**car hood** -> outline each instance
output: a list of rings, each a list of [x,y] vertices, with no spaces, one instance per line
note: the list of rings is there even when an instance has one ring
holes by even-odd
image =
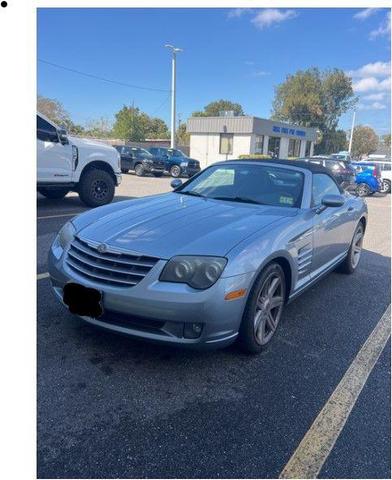
[[[168,259],[175,255],[212,255],[223,256],[237,244],[256,232],[286,217],[296,215],[298,209],[245,204],[193,197],[171,192],[171,193],[116,203],[87,212],[75,218],[73,222],[81,239],[104,243],[110,246],[136,253]]]
[[[86,138],[75,137],[73,136],[69,136],[69,139],[72,143],[73,144],[78,147],[96,149],[98,148],[112,152],[114,149],[117,153],[117,151],[114,147],[103,142]]]

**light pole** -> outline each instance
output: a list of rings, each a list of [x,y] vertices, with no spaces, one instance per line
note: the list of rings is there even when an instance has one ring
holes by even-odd
[[[353,140],[353,136],[355,121],[356,112],[354,111],[353,115],[351,131],[350,136],[348,152],[351,155],[352,144]]]
[[[183,50],[172,45],[166,43],[165,47],[171,49],[172,53],[172,77],[171,100],[171,148],[175,148],[176,113],[176,54],[179,52],[183,51]]]

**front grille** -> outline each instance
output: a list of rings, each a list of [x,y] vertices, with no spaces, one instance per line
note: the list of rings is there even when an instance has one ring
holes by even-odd
[[[71,245],[67,255],[66,261],[69,267],[80,275],[97,282],[122,287],[131,287],[139,283],[149,272],[160,259],[147,256],[140,256],[110,251],[101,254],[97,249],[98,245],[92,245],[76,237]]]

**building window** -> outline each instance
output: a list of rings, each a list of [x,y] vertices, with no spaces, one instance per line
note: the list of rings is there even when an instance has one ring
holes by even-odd
[[[306,157],[310,156],[311,146],[311,141],[306,141],[305,156]]]
[[[296,139],[290,139],[289,142],[288,153],[288,157],[299,157],[300,155],[300,147],[301,141]]]
[[[275,157],[279,157],[280,143],[280,137],[269,137],[268,146],[268,154],[271,156]]]
[[[256,136],[255,139],[255,153],[257,154],[261,154],[263,153],[264,141],[264,136]]]
[[[219,153],[222,154],[232,154],[233,152],[233,134],[227,134],[223,133],[221,134],[220,135],[220,142]]]

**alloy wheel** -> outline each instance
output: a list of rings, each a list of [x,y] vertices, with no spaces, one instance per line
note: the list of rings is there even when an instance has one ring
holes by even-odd
[[[380,191],[382,193],[389,193],[391,188],[391,187],[390,183],[386,180],[384,179],[381,184]]]
[[[351,264],[354,270],[356,268],[360,260],[361,253],[362,249],[363,239],[363,226],[360,224],[357,228],[356,232],[355,232],[352,244],[351,253]]]
[[[91,190],[93,198],[97,200],[102,200],[107,196],[108,192],[108,186],[105,181],[101,180],[95,180],[92,184],[91,186]]]
[[[270,341],[276,330],[282,313],[284,303],[282,279],[277,272],[271,272],[265,280],[262,285],[257,299],[254,320],[254,330],[255,338],[258,344],[263,345],[267,344]]]

